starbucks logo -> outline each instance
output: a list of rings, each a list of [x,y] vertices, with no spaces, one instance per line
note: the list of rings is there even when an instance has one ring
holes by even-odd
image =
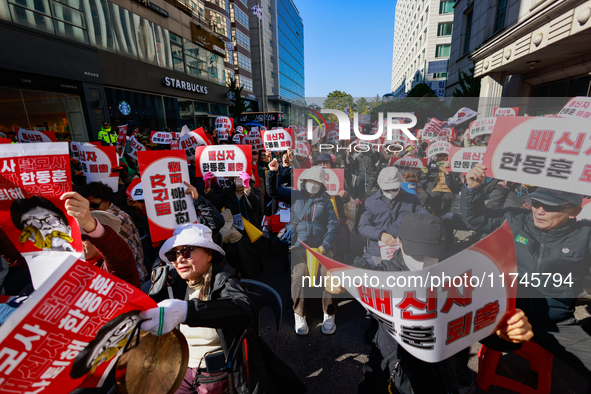
[[[129,104],[125,101],[121,101],[118,107],[121,113],[126,116],[130,114],[131,110],[131,108]]]

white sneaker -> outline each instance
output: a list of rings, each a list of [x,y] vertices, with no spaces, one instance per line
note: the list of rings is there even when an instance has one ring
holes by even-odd
[[[322,327],[322,332],[327,335],[331,335],[332,334],[336,331],[335,316],[336,315],[329,315],[325,313],[324,314],[324,321]]]
[[[309,331],[305,316],[301,316],[296,313],[294,313],[295,323],[295,330],[296,334],[301,335],[307,335]]]

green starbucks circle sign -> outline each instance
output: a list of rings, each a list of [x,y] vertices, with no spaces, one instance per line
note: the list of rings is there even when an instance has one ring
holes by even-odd
[[[129,104],[125,101],[120,101],[118,107],[121,113],[126,116],[130,114],[131,110],[131,108]]]

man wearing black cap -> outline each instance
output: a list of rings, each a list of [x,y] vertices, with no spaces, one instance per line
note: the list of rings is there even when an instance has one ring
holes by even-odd
[[[467,364],[469,356],[468,348],[445,360],[435,363],[430,363],[419,360],[400,347],[381,321],[373,341],[375,345],[370,353],[369,361],[364,367],[364,377],[358,388],[358,393],[387,393],[389,380],[396,389],[389,392],[410,393],[465,393],[472,392],[473,386]],[[391,260],[385,260],[375,267],[362,258],[357,258],[354,265],[360,268],[394,272],[407,271],[417,271],[433,266],[445,258],[445,229],[441,219],[433,215],[425,213],[410,213],[402,219],[397,240],[401,246],[394,254]],[[520,342],[530,340],[532,336],[531,327],[522,311],[516,310],[514,315],[508,321],[508,326],[487,338],[484,343],[499,343],[499,338],[509,342]],[[330,293],[336,289],[326,288]]]
[[[591,257],[591,221],[576,221],[576,216],[581,212],[582,196],[567,192],[541,188],[529,195],[530,210],[494,210],[484,207],[484,196],[480,188],[484,180],[486,167],[478,164],[466,175],[466,184],[461,196],[461,206],[462,216],[479,231],[492,232],[507,220],[513,233],[519,277],[516,305],[526,313],[532,324],[536,342],[545,348],[591,381],[591,337],[574,317],[576,296],[582,292],[585,275],[589,272]]]

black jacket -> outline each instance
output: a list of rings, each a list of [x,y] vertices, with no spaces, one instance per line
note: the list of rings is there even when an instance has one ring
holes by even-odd
[[[259,229],[262,221],[262,214],[263,196],[259,189],[254,187],[254,181],[251,180],[250,192],[248,196],[245,193],[239,201],[236,195],[236,186],[233,185],[226,189],[224,189],[222,193],[216,194],[211,190],[205,196],[220,212],[224,207],[232,212],[232,215],[240,214],[253,225]]]
[[[209,201],[200,194],[194,202],[195,209],[197,214],[198,222],[208,227],[212,230],[212,236],[218,233],[220,229],[224,226],[225,222],[222,216],[217,208]]]
[[[579,221],[572,219],[560,228],[552,230],[541,230],[534,225],[532,210],[516,209],[495,210],[484,207],[484,195],[480,189],[472,190],[464,187],[462,191],[461,204],[462,217],[478,230],[489,233],[498,228],[507,220],[513,232],[519,279],[526,275],[528,280],[532,282],[532,274],[539,274],[542,284],[537,287],[519,285],[516,306],[523,310],[534,327],[550,324],[574,317],[574,312],[576,297],[582,290],[585,276],[589,271],[591,259],[591,222],[585,220]],[[544,287],[546,279],[543,274],[560,274],[563,282],[557,288],[552,276]],[[572,284],[563,284],[566,278],[572,280]]]

